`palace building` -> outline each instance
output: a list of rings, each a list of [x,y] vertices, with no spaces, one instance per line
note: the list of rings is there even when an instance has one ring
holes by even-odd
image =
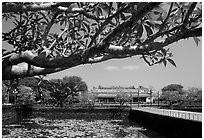
[[[138,97],[140,103],[144,103],[149,102],[150,98],[150,96],[148,88],[145,88],[141,86],[138,88],[133,87],[135,86],[127,87],[115,86],[109,87],[105,87],[99,86],[98,88],[94,87],[93,88],[91,91],[94,96],[96,97],[99,103],[114,103],[116,102],[115,99],[117,95],[117,94],[124,93],[128,96],[131,97],[132,97],[132,103],[138,103]]]

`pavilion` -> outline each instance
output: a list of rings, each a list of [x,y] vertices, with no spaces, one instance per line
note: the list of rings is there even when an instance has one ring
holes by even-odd
[[[138,103],[138,96],[139,98],[139,102],[141,103],[145,103],[149,101],[150,97],[149,90],[146,88],[140,88],[140,90],[137,89],[139,88],[135,88],[134,86],[129,87],[113,86],[109,87],[105,87],[99,86],[98,88],[94,87],[93,88],[91,91],[94,96],[96,97],[98,102],[101,103],[114,103],[116,102],[115,99],[117,95],[117,94],[121,93],[125,93],[133,99],[132,101],[133,105],[134,103]],[[139,92],[139,94],[138,95],[138,90]]]

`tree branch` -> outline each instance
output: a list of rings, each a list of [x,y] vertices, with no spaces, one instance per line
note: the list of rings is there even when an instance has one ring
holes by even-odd
[[[20,63],[20,64],[9,66],[6,67],[2,72],[2,80],[7,80],[23,77],[29,77],[37,75],[41,75],[48,74],[64,70],[68,68],[69,67],[55,68],[42,68],[34,66],[30,66],[30,70],[28,66],[30,64],[24,63]]]
[[[50,30],[52,26],[55,22],[55,20],[58,14],[58,12],[56,12],[53,16],[51,20],[46,27],[44,33],[42,37],[42,45],[43,49],[46,49],[47,47],[47,37]]]
[[[97,63],[105,61],[112,59],[119,59],[129,57],[131,56],[126,55],[128,56],[119,56],[113,55],[109,54],[111,55],[106,55],[94,58],[89,58],[87,62],[86,63],[86,64],[90,64]]]
[[[174,3],[175,2],[172,2],[169,9],[167,16],[161,26],[158,32],[157,33],[161,32],[165,26],[166,23],[170,16]]]
[[[58,36],[49,47],[48,49],[51,50],[57,41],[68,29],[68,27],[65,27],[65,28]]]
[[[197,3],[198,2],[193,2],[190,7],[187,13],[183,22],[183,28],[185,28],[188,23],[189,18],[195,8],[195,7]]]
[[[134,26],[134,24],[140,20],[142,18],[151,10],[160,4],[162,3],[158,3],[156,2],[154,3],[149,3],[142,7],[138,9],[136,13],[134,13],[134,15],[127,21],[123,23],[118,26],[111,32],[107,35],[107,37],[102,40],[101,43],[98,44],[98,46],[94,46],[86,49],[84,52],[83,56],[82,56],[84,61],[91,56],[96,53],[100,50],[101,51],[103,51],[109,47],[111,40],[119,34],[123,32],[123,30]]]
[[[130,55],[128,56],[139,55],[148,54],[152,51],[157,50],[159,50],[168,45],[178,41],[182,39],[184,39],[192,37],[198,37],[202,36],[202,27],[191,30],[187,30],[187,31],[180,32],[168,38],[166,38],[164,42],[154,42],[150,43],[147,45],[142,45],[125,47],[121,46],[110,45],[107,47],[109,48],[104,51],[105,53],[114,54],[112,55],[116,54],[121,56],[124,55]]]
[[[104,29],[104,28],[112,19],[113,18],[120,14],[121,13],[125,10],[129,8],[130,6],[129,5],[123,8],[120,8],[116,13],[111,16],[108,17],[102,24],[96,32],[92,38],[92,39],[89,44],[88,47],[88,48],[92,46],[93,43],[98,36]]]
[[[11,65],[15,65],[24,62],[28,63],[32,65],[44,68],[51,68],[66,67],[70,67],[75,66],[81,64],[81,58],[80,54],[73,54],[73,55],[69,57],[53,58],[47,58],[43,56],[39,56],[34,54],[30,51],[26,51],[19,54],[15,54],[8,58],[5,58],[3,62],[4,63],[11,66]]]
[[[73,3],[71,2],[66,3],[64,2],[55,3],[57,2],[50,2],[52,3],[48,2],[50,3],[34,4],[29,4],[25,5],[23,4],[7,3],[3,3],[2,6],[2,13],[8,13],[13,12],[15,13],[21,11],[21,12],[32,11],[47,10],[58,10],[58,7],[64,5],[62,6],[66,5],[64,6],[68,7]]]
[[[136,23],[142,18],[150,11],[157,6],[161,4],[161,3],[156,2],[154,3],[149,3],[142,7],[138,9],[136,13],[135,12],[133,16],[132,14],[132,17],[126,22],[125,22],[114,29],[103,41],[104,42],[109,43],[114,37],[123,32],[123,30],[129,28],[133,27],[135,23]]]
[[[92,54],[94,53],[95,55],[102,52],[110,54],[110,56],[105,56],[99,61],[105,61],[108,57],[110,60],[111,56],[113,58],[129,57],[134,55],[138,55],[147,54],[151,51],[158,50],[164,47],[181,39],[185,39],[191,37],[195,37],[202,36],[202,27],[199,28],[182,32],[179,32],[179,33],[168,38],[163,42],[155,42],[151,43],[147,46],[132,46],[127,48],[122,46],[117,46],[111,45],[105,46],[101,46],[99,47],[106,48],[108,49],[102,51],[100,50],[92,52]],[[66,67],[68,68],[83,64],[90,62],[92,62],[88,59],[92,57],[87,57],[85,62],[82,58],[87,55],[84,56],[80,53],[74,54],[69,57],[53,58],[47,58],[35,55],[30,51],[26,51],[20,54],[16,54],[8,58],[5,58],[2,62],[9,66],[18,64],[24,62],[28,63],[32,65],[44,68],[53,68]]]

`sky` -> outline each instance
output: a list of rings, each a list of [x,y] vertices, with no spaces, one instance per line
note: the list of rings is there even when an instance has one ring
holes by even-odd
[[[53,74],[47,76],[48,79],[57,78],[61,78],[65,76],[72,76],[74,75],[79,76],[88,84],[89,90],[93,88],[93,86],[98,87],[98,85],[105,86],[134,86],[136,87],[141,86],[148,87],[152,86],[156,91],[160,91],[164,86],[171,84],[181,84],[186,90],[190,87],[197,87],[202,88],[202,40],[197,47],[193,39],[189,39],[187,40],[183,40],[175,43],[169,46],[174,54],[172,58],[176,63],[177,67],[175,67],[169,63],[168,63],[166,68],[163,64],[158,65],[148,66],[141,58],[140,60],[138,56],[134,57],[116,60],[110,60],[100,63],[94,64],[90,64],[79,66],[66,70]]]
[[[141,59],[139,59],[139,56],[128,58],[116,60],[110,60],[103,62],[95,64],[88,64],[79,66],[66,70],[52,74],[47,75],[47,79],[59,78],[63,78],[65,76],[74,76],[72,75],[80,76],[87,84],[90,91],[94,87],[92,86],[98,87],[99,85],[104,86],[125,86],[123,87],[134,86],[136,87],[141,86],[148,87],[152,86],[155,90],[159,91],[165,86],[172,84],[181,84],[186,90],[190,87],[197,87],[202,88],[202,40],[197,47],[197,45],[192,38],[187,40],[182,40],[173,44],[169,45],[173,54],[172,58],[176,63],[177,67],[175,67],[168,62],[167,67],[164,67],[163,64],[159,65],[149,66]],[[2,27],[3,32],[7,30],[9,26],[12,26],[7,23],[3,22]],[[2,41],[3,48],[9,47]]]

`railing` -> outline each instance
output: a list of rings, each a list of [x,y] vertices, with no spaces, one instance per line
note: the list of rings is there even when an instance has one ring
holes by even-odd
[[[179,118],[190,120],[197,121],[202,121],[202,113],[194,112],[187,111],[173,110],[163,109],[149,108],[145,107],[137,108],[135,107],[131,109],[135,110],[139,110],[151,113],[163,115],[168,116]]]

